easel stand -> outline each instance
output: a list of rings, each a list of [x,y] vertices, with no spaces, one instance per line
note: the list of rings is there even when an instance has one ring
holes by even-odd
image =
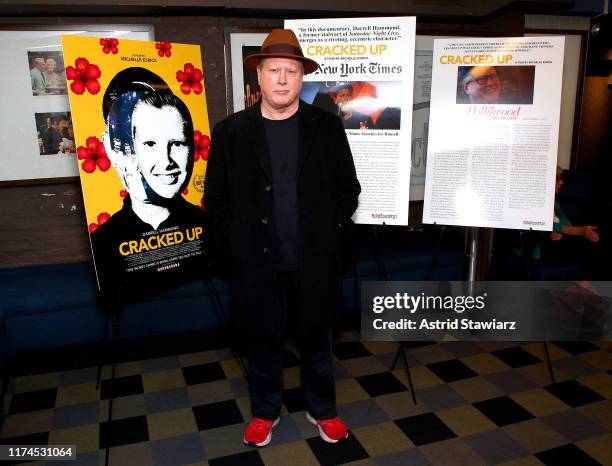
[[[115,379],[116,371],[116,365],[118,358],[116,353],[120,332],[120,321],[122,312],[126,302],[121,283],[118,285],[112,285],[106,293],[99,295],[99,301],[105,313],[105,317],[103,333],[103,345],[110,343],[110,360],[112,361],[110,382],[112,386]],[[213,305],[218,315],[219,320],[227,329],[229,325],[229,320],[226,314],[217,289],[211,276],[204,279],[208,287]],[[113,405],[114,397],[111,392],[109,403],[106,428],[106,446],[105,465],[108,466],[112,432],[112,423]],[[238,362],[241,369],[245,377],[248,378],[248,372],[243,359],[235,349],[232,344],[230,348],[234,357]],[[96,389],[99,389],[102,373],[102,360],[98,367],[98,372],[96,385]],[[107,342],[109,321],[111,322],[112,334],[112,338],[111,342]]]
[[[124,304],[123,300],[122,285],[111,286],[108,292],[99,296],[105,315],[105,319],[103,333],[103,343],[106,347],[107,342],[108,324],[110,319],[112,326],[112,341],[109,346],[112,364],[111,373],[111,387],[115,379],[117,355],[115,353],[117,349],[116,343],[119,339],[120,325],[120,318]],[[111,391],[109,402],[106,429],[105,465],[108,466],[109,462],[110,449],[112,434],[112,413],[114,398]],[[99,389],[102,373],[102,360],[98,367],[98,373],[96,385],[96,389]]]
[[[374,240],[374,245],[378,268],[381,271],[385,281],[389,281],[387,270],[382,249],[378,235],[378,231],[381,227],[373,224],[372,229]],[[404,342],[400,342],[399,346],[394,359],[391,369],[392,372],[395,368],[401,351],[406,371],[412,398],[415,405],[416,403],[416,399],[410,368],[407,361],[405,344]],[[387,226],[383,222],[382,227]]]
[[[410,390],[412,399],[414,404],[417,404],[414,387],[411,375],[410,367],[409,367],[406,355],[407,348],[405,342],[400,342],[398,349],[395,356],[391,367],[391,371],[394,370],[398,360],[401,353],[405,367]]]
[[[533,245],[535,244],[533,236],[534,233],[531,227],[528,231],[524,230],[518,230],[521,248],[523,253],[523,257],[526,275],[529,280],[532,278],[532,265],[531,258],[533,251]],[[546,341],[543,342],[546,363],[553,386],[556,383],[556,381],[549,352],[548,345]],[[525,239],[527,235],[528,240]],[[529,247],[526,245],[529,244]]]
[[[370,225],[373,241],[373,251],[378,271],[383,277],[384,281],[389,281],[388,275],[383,252],[379,237],[379,232],[387,225],[383,222],[382,226],[376,225]],[[354,286],[354,296],[356,309],[359,309],[359,305],[360,301],[359,296],[359,283],[357,271],[357,258],[354,259],[352,270]]]
[[[372,225],[372,231],[374,242],[374,251],[377,265],[378,269],[381,273],[383,275],[384,281],[389,281],[388,275],[383,252],[382,247],[380,243],[379,236],[379,231],[386,227],[386,224],[384,223],[380,226],[376,225]]]
[[[401,354],[405,367],[412,398],[414,404],[417,404],[413,382],[411,375],[410,367],[409,367],[406,354],[407,348],[406,342],[400,342],[391,367],[391,371],[394,370]],[[432,271],[436,267],[439,256],[441,244],[446,230],[446,225],[441,225],[440,233],[433,252],[431,262],[425,274],[425,281],[430,280]]]
[[[527,242],[524,237],[531,232],[531,230],[527,231],[519,230],[519,236],[521,248],[523,252],[523,260],[525,268],[526,276],[529,281],[532,277],[532,270],[531,263],[529,257],[532,252],[532,248],[527,248]]]
[[[211,299],[216,310],[220,321],[225,328],[230,328],[230,324],[229,319],[226,313],[217,288],[212,277],[204,278],[210,293]],[[231,344],[230,347],[232,354],[237,361],[244,376],[248,379],[248,370],[243,358],[236,349],[235,345]]]

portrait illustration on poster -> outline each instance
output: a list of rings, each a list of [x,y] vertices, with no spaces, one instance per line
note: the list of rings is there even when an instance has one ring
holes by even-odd
[[[518,105],[522,104],[529,105],[533,104],[535,66],[459,66],[458,71],[456,104],[465,104],[482,105],[505,104]]]
[[[86,213],[99,286],[102,292],[120,285],[122,289],[138,291],[136,285],[168,286],[201,274],[206,255],[206,229],[202,198],[205,168],[210,142],[199,47],[189,45],[121,40],[113,39],[108,54],[101,45],[110,39],[63,36],[66,61],[76,65],[67,67],[71,103]]]
[[[307,102],[326,110],[339,116],[346,130],[378,130],[383,129],[400,130],[401,110],[394,102],[394,98],[401,90],[401,82],[385,81],[311,81],[304,84],[304,90],[302,96]]]

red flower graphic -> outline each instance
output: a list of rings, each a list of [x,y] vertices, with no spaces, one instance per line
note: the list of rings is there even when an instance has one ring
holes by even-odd
[[[111,164],[107,156],[103,143],[95,136],[91,136],[87,138],[85,146],[79,146],[77,150],[77,157],[79,160],[83,160],[82,167],[86,173],[93,173],[97,167],[104,172],[110,168]]]
[[[101,38],[100,40],[100,44],[104,53],[108,54],[112,52],[112,54],[117,54],[118,52],[118,46],[119,42],[118,39],[114,38]]]
[[[75,67],[69,66],[66,69],[66,78],[73,81],[70,86],[71,90],[78,95],[82,95],[87,90],[94,95],[100,91],[100,84],[98,79],[101,75],[101,72],[98,66],[94,64],[90,64],[87,59],[82,57],[75,60]]]
[[[110,214],[106,212],[101,212],[97,217],[97,223],[91,223],[88,228],[89,232],[89,233],[93,233],[96,230],[103,224],[111,218]]]
[[[185,188],[182,192],[183,195],[187,195],[188,193],[188,188]]]
[[[194,161],[198,161],[200,159],[207,161],[211,142],[210,137],[201,133],[201,132],[196,130],[194,133],[194,146],[195,152]]]
[[[190,63],[186,63],[183,70],[178,70],[176,73],[176,77],[177,81],[182,83],[180,87],[181,91],[185,94],[189,94],[193,90],[194,93],[199,95],[203,90],[203,85],[201,81],[203,80],[203,73],[201,69],[196,68]]]
[[[171,56],[171,52],[172,44],[169,42],[156,42],[155,46],[157,50],[158,55],[161,57],[169,57]]]
[[[119,192],[121,198],[124,199],[128,196],[128,192],[124,189],[120,190],[120,194]]]

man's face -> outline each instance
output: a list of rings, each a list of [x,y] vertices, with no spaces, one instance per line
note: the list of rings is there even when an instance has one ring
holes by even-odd
[[[473,103],[496,103],[501,93],[502,87],[495,67],[475,67],[471,69],[463,84],[463,89]]]
[[[178,110],[170,106],[165,106],[159,109],[147,104],[142,103],[136,105],[132,117],[132,123],[134,138],[134,148],[138,166],[143,176],[151,188],[161,197],[170,199],[178,194],[187,176],[187,169],[189,161],[189,146],[187,142],[187,137],[184,133],[183,120]]]
[[[292,106],[299,97],[300,92],[302,88],[303,74],[303,67],[300,61],[284,58],[269,58],[261,61],[257,68],[258,80],[261,89],[262,99],[265,104],[277,110],[285,109]]]
[[[35,67],[41,71],[45,71],[45,65],[46,67],[44,59],[40,58],[36,58],[34,62]]]
[[[66,125],[66,120],[60,120],[57,125],[57,129],[61,131],[63,131],[65,129]]]
[[[564,183],[563,178],[562,180],[562,175],[558,175],[556,176],[555,185],[555,193],[559,193],[560,190]]]
[[[352,95],[348,88],[342,88],[336,95],[336,101],[335,99],[336,104],[341,105],[342,105],[348,102],[352,99]]]

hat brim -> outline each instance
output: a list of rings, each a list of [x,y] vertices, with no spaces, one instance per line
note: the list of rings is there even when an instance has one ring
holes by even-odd
[[[285,53],[258,53],[247,56],[244,60],[244,64],[249,70],[256,71],[257,66],[262,59],[269,58],[284,58],[293,59],[302,62],[304,66],[304,75],[309,74],[317,70],[319,67],[318,63],[313,60],[312,59],[296,55]]]

